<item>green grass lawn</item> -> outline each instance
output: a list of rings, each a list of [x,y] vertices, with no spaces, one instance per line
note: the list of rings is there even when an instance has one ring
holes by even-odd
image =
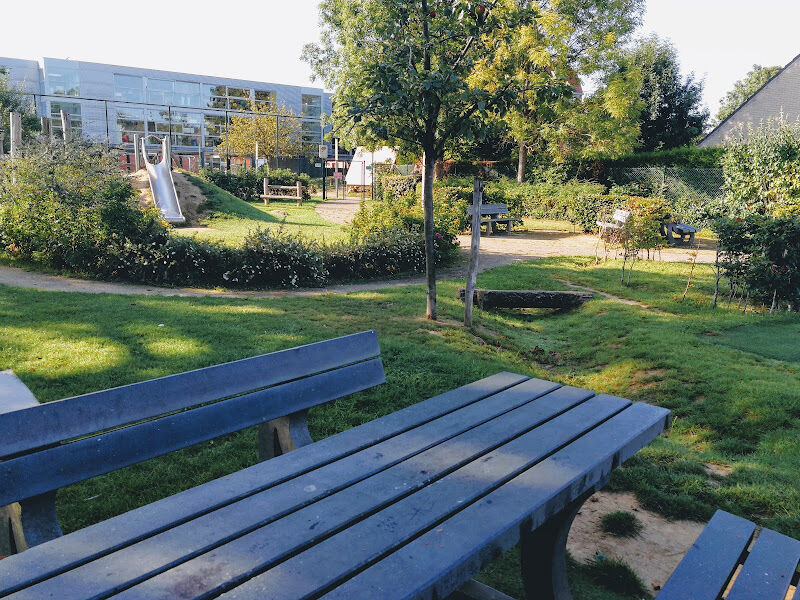
[[[269,205],[246,202],[216,186],[190,174],[186,174],[187,178],[202,190],[207,200],[199,209],[208,213],[200,223],[209,229],[188,231],[180,228],[172,229],[176,234],[196,236],[201,239],[219,241],[232,246],[237,246],[241,244],[249,232],[258,228],[279,229],[319,241],[335,241],[347,238],[346,227],[324,220],[315,210],[315,206],[320,202],[320,198],[311,198],[298,207],[295,201],[272,200]]]
[[[388,384],[312,411],[310,423],[314,437],[327,436],[498,371],[510,370],[671,408],[675,421],[670,431],[615,472],[610,488],[632,490],[646,507],[672,517],[707,519],[719,507],[800,538],[800,364],[719,342],[747,327],[777,327],[788,336],[800,328],[797,316],[757,314],[711,307],[712,269],[698,267],[686,300],[681,301],[689,265],[638,261],[629,287],[619,285],[619,264],[579,258],[556,258],[510,265],[481,274],[477,284],[490,288],[564,288],[564,279],[646,303],[652,311],[599,297],[577,310],[555,314],[544,311],[476,311],[477,328],[469,332],[457,323],[464,309],[455,296],[461,281],[439,283],[440,323],[425,322],[423,286],[395,287],[343,295],[253,300],[72,294],[0,287],[0,368],[12,368],[43,402],[373,328],[379,331]],[[256,462],[255,432],[249,430],[61,490],[58,509],[65,530],[70,531]],[[486,570],[484,580],[512,595],[520,593],[516,552],[509,553]],[[572,565],[578,600],[622,600],[593,582],[590,570]],[[707,471],[708,463],[732,470],[723,478]]]

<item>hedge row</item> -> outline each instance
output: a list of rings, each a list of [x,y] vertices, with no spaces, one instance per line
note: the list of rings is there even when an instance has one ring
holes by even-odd
[[[181,236],[173,236],[155,209],[139,208],[132,189],[120,171],[116,157],[99,146],[76,141],[67,145],[39,143],[27,145],[22,157],[0,162],[0,247],[9,254],[59,270],[76,272],[95,277],[165,285],[227,286],[234,287],[271,287],[322,286],[330,281],[424,271],[424,240],[418,228],[383,228],[348,244],[324,245],[280,232],[259,229],[251,233],[239,249]],[[455,251],[453,237],[442,235],[436,248],[439,262],[448,260]]]
[[[205,180],[246,201],[257,201],[263,192],[263,178],[268,178],[271,185],[277,185],[294,186],[298,180],[302,182],[304,189],[304,200],[310,198],[309,190],[311,181],[310,175],[304,174],[299,175],[288,169],[272,169],[268,171],[264,166],[257,169],[241,170],[235,173],[231,171],[219,171],[207,169],[201,169],[198,174]]]

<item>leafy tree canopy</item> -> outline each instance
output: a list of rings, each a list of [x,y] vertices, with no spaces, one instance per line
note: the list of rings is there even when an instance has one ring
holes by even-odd
[[[258,144],[258,155],[263,156],[276,156],[276,136],[280,156],[299,156],[302,152],[302,122],[290,109],[283,107],[273,107],[251,102],[248,109],[256,114],[235,115],[231,117],[227,132],[222,134],[219,148],[227,147],[231,155],[245,156],[256,154],[256,144]]]
[[[642,40],[627,52],[623,64],[628,68],[638,68],[642,72],[643,83],[639,94],[644,106],[640,114],[640,133],[637,149],[643,151],[666,150],[691,144],[704,132],[709,118],[708,110],[702,107],[703,82],[695,79],[693,72],[682,77],[677,51],[670,43],[654,35]]]
[[[764,85],[764,84],[783,68],[779,66],[763,67],[755,63],[752,68],[743,79],[739,80],[734,84],[733,89],[728,92],[722,100],[716,116],[716,122],[720,123],[733,113]]]

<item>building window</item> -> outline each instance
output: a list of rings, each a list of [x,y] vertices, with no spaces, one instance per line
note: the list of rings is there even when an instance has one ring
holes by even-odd
[[[82,128],[81,107],[80,103],[70,102],[50,102],[50,109],[51,130],[55,133],[62,134],[63,130],[60,112],[63,110],[70,115],[71,126],[73,135],[80,135]]]
[[[204,84],[202,87],[202,93],[203,105],[210,108],[227,108],[226,85],[215,86]]]
[[[173,111],[171,115],[172,121],[172,144],[176,146],[199,147],[200,143],[200,136],[202,128],[202,114],[191,112]]]
[[[78,68],[64,65],[62,66],[51,67],[47,69],[46,78],[46,88],[48,94],[59,95],[76,96],[80,96],[80,80]]]
[[[226,118],[224,113],[204,113],[203,117],[204,125],[204,145],[207,147],[213,147],[218,146],[221,142],[221,136],[226,130]]]
[[[302,114],[304,117],[315,118],[319,118],[321,115],[321,96],[317,95],[302,94]]]
[[[170,132],[170,127],[169,112],[166,110],[147,110],[147,130],[148,134],[166,134]]]
[[[276,104],[276,92],[268,90],[255,90],[254,95],[256,105],[267,109],[270,111],[274,111]]]
[[[301,128],[303,150],[308,152],[311,147],[316,151],[316,146],[322,142],[322,136],[321,125],[319,121],[303,121]]]
[[[180,106],[199,107],[201,106],[200,84],[188,82],[176,81],[174,84],[174,92],[173,103]]]
[[[145,132],[144,109],[140,109],[122,106],[117,108],[117,123],[116,143],[132,143],[134,139],[134,135],[137,134],[144,136]]]
[[[168,105],[172,104],[173,96],[173,83],[171,80],[147,79],[147,95],[149,103]]]
[[[244,111],[248,110],[251,98],[251,94],[249,89],[227,87],[228,107],[233,110]]]
[[[142,77],[119,74],[114,74],[114,79],[115,87],[114,96],[116,100],[135,102],[142,102],[144,97],[143,90],[143,81]]]

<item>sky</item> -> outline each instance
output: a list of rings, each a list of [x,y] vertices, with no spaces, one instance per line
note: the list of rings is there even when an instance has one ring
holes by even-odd
[[[137,0],[120,15],[109,0],[71,0],[68,13],[64,13],[62,0],[41,0],[35,3],[36,14],[30,13],[31,4],[24,2],[2,3],[3,26],[0,35],[0,57],[33,58],[47,56],[298,85],[312,85],[310,68],[299,59],[303,45],[318,38],[317,0],[265,0],[245,4],[203,0],[177,2],[169,0]],[[647,10],[640,34],[654,33],[672,40],[679,53],[684,73],[692,71],[705,81],[704,101],[714,115],[724,94],[757,63],[765,66],[784,65],[800,53],[800,40],[796,32],[800,16],[800,0],[647,0]],[[59,14],[68,14],[66,27],[54,16]],[[15,22],[23,24],[18,27],[8,26]]]

